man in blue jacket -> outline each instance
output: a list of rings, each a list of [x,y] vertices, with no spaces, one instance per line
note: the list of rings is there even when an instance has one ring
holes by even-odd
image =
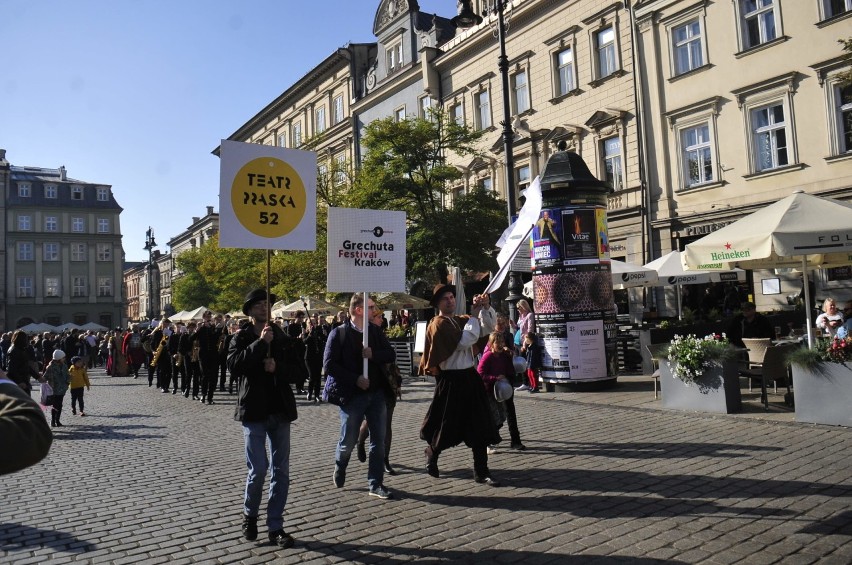
[[[383,369],[384,364],[395,362],[395,353],[380,327],[368,324],[368,348],[363,346],[364,294],[354,294],[349,305],[350,318],[332,331],[327,340],[324,355],[323,364],[327,377],[323,394],[324,400],[338,405],[341,423],[341,434],[337,446],[335,458],[334,485],[339,488],[344,486],[347,466],[358,437],[361,423],[365,418],[369,429],[370,444],[368,468],[369,495],[384,499],[392,498],[392,493],[383,486],[384,464],[384,447],[386,428],[386,406],[385,395],[389,393],[390,383]],[[368,358],[368,375],[363,375],[363,361]],[[371,298],[367,306],[372,313],[376,308]]]
[[[265,289],[256,289],[247,295],[242,312],[250,317],[231,341],[228,352],[228,366],[232,373],[240,376],[239,395],[234,418],[243,425],[246,459],[248,471],[245,489],[242,530],[246,540],[255,540],[258,534],[257,523],[264,482],[267,472],[272,469],[267,510],[268,537],[270,541],[283,548],[293,547],[294,538],[283,530],[283,515],[289,488],[290,427],[297,416],[295,399],[289,381],[288,349],[291,341],[278,326],[269,322],[269,305],[275,301],[275,295],[267,296]],[[268,438],[270,446],[271,466],[267,457],[266,444]]]

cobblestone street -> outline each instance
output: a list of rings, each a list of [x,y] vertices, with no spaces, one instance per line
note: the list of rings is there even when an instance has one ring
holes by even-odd
[[[299,418],[293,429],[290,494],[284,528],[296,538],[296,547],[286,550],[267,544],[262,517],[259,542],[245,542],[240,535],[241,504],[245,473],[241,426],[233,420],[233,396],[217,392],[216,404],[208,406],[147,387],[147,379],[112,378],[95,369],[92,390],[86,393],[87,417],[72,416],[67,406],[48,459],[35,467],[3,478],[0,495],[0,562],[13,564],[78,562],[127,564],[240,563],[555,563],[851,563],[852,552],[852,429],[729,416],[708,416],[573,400],[576,395],[518,393],[516,401],[525,453],[502,448],[490,458],[491,471],[505,486],[496,489],[473,482],[470,450],[458,447],[441,455],[441,480],[426,476],[419,426],[431,396],[431,384],[408,379],[394,418],[394,443],[390,458],[400,474],[384,480],[396,499],[383,501],[367,495],[366,466],[352,458],[343,490],[332,485],[333,456],[339,423],[336,407],[299,401]]]

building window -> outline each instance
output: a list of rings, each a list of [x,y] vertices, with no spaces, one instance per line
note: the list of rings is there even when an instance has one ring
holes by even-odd
[[[300,147],[302,143],[302,136],[301,123],[297,121],[293,126],[293,147],[296,148]]]
[[[603,164],[606,182],[615,190],[623,188],[622,156],[621,153],[621,140],[617,137],[611,137],[601,141],[603,152]]]
[[[58,232],[58,218],[55,216],[45,216],[44,230],[47,232]]]
[[[333,124],[337,124],[343,121],[344,117],[343,95],[339,95],[334,98],[333,103]]]
[[[701,124],[681,130],[681,139],[683,172],[686,187],[696,186],[714,181],[713,155],[709,123]]]
[[[515,110],[515,114],[520,114],[530,109],[530,101],[527,75],[527,71],[520,71],[511,76],[512,88],[512,101]]]
[[[86,261],[86,244],[74,242],[70,244],[71,250],[71,261]]]
[[[431,98],[428,96],[424,96],[419,99],[419,118],[426,120],[432,120],[431,103]]]
[[[97,261],[112,261],[111,244],[107,243],[97,243]]]
[[[109,297],[113,295],[112,290],[112,279],[109,277],[97,277],[97,291],[99,297]]]
[[[277,146],[280,147],[285,148],[287,147],[286,136],[286,131],[283,129],[277,132]]]
[[[456,124],[461,126],[465,124],[463,105],[460,103],[453,105],[450,110],[451,115],[453,120]]]
[[[852,11],[852,0],[821,0],[823,5],[824,19],[829,19],[851,11]]]
[[[516,198],[518,198],[523,190],[525,190],[529,187],[530,183],[531,176],[530,175],[531,171],[529,165],[524,165],[516,169],[516,183],[517,189],[516,194]]]
[[[87,296],[87,282],[85,276],[72,276],[72,297],[83,297]]]
[[[105,187],[98,187],[96,192],[97,196],[97,201],[102,201],[104,202],[109,201],[109,189]]]
[[[316,109],[315,115],[316,121],[315,125],[316,127],[316,133],[321,133],[326,130],[326,126],[325,107],[323,106]]]
[[[322,181],[326,179],[328,175],[328,165],[324,163],[320,163],[317,167],[318,179]]]
[[[33,261],[34,259],[33,242],[18,242],[17,247],[17,261]]]
[[[60,281],[59,277],[45,277],[44,282],[44,289],[46,297],[60,297]]]
[[[493,181],[491,177],[485,177],[480,179],[478,185],[479,183],[479,188],[487,192],[491,192],[493,189]]]
[[[738,0],[742,43],[743,49],[749,49],[770,41],[777,37],[777,28],[775,4],[775,0]]]
[[[702,50],[702,41],[701,24],[697,18],[681,25],[674,27],[672,31],[672,50],[674,62],[674,75],[679,75],[700,67],[704,64],[704,60]]]
[[[21,197],[27,198],[31,197],[31,185],[28,183],[18,183],[18,196]]]
[[[83,233],[85,230],[84,218],[80,217],[72,217],[72,232],[77,233]]]
[[[17,297],[22,298],[30,298],[34,296],[33,283],[33,278],[29,276],[23,276],[21,277],[17,277]]]
[[[555,60],[557,80],[557,96],[562,96],[567,94],[576,88],[575,84],[574,66],[573,49],[568,48],[560,51],[555,55]]]
[[[387,73],[389,74],[401,68],[403,56],[402,47],[402,42],[400,41],[386,48],[386,59]]]
[[[483,90],[474,95],[476,111],[476,120],[475,127],[478,129],[485,129],[491,126],[491,114],[489,94],[488,90]]]
[[[43,244],[43,261],[59,261],[59,244],[54,242],[47,242]]]
[[[834,85],[833,90],[836,107],[837,130],[838,134],[837,145],[839,153],[845,153],[852,152],[852,85],[841,88],[839,85]],[[846,1],[852,2],[851,0]]]
[[[406,116],[405,107],[403,106],[404,107],[397,108],[394,113],[394,117],[395,121],[400,122],[405,120]]]
[[[762,171],[780,167],[788,164],[788,145],[787,124],[785,120],[785,111],[783,103],[778,103],[750,110],[752,139],[755,158],[755,171]]]
[[[98,218],[97,223],[98,226],[97,231],[102,234],[106,233],[110,233],[110,220],[105,218]]]
[[[83,191],[82,187],[78,186],[73,186],[71,192],[71,196],[72,200],[82,200],[83,198]]]
[[[335,185],[340,185],[346,183],[346,158],[345,154],[341,153],[335,157],[335,168],[334,181]]]
[[[602,79],[616,72],[618,66],[616,54],[615,32],[613,27],[608,27],[599,31],[595,34],[597,55],[597,69],[598,71],[597,78]]]
[[[32,220],[31,216],[27,215],[18,215],[18,231],[32,231]]]
[[[44,185],[44,197],[47,199],[54,199],[58,198],[58,191],[56,185]]]

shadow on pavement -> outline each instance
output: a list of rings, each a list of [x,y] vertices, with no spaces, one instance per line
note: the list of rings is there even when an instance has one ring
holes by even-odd
[[[576,555],[505,549],[485,549],[474,551],[404,547],[389,545],[338,543],[303,541],[297,539],[294,551],[312,551],[348,563],[369,563],[398,564],[415,562],[419,565],[452,564],[522,563],[526,565],[565,564],[622,564],[641,565],[685,563],[683,561],[608,555],[598,556],[585,554]],[[494,539],[484,535],[483,539]]]
[[[166,434],[147,434],[131,433],[130,430],[149,429],[164,429],[164,426],[134,425],[123,425],[119,426],[99,425],[90,425],[81,423],[76,425],[72,424],[66,424],[60,429],[54,428],[54,437],[60,441],[98,440],[102,439],[121,440],[156,439],[165,438]]]
[[[0,550],[9,552],[26,548],[49,548],[55,551],[62,551],[74,553],[85,553],[96,549],[96,545],[88,542],[82,541],[70,534],[56,530],[42,529],[20,524],[0,524]]]
[[[571,456],[587,455],[625,459],[659,459],[707,457],[752,458],[754,452],[763,451],[784,451],[785,447],[778,447],[734,444],[690,443],[660,443],[656,442],[621,444],[548,441],[544,442],[548,445],[558,444],[566,447],[546,448],[529,448],[533,441],[526,446],[532,451],[544,453],[548,452],[560,455]]]

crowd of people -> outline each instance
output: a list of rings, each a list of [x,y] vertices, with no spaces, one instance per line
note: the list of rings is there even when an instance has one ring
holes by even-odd
[[[370,297],[354,294],[348,309],[329,320],[317,314],[297,312],[291,321],[271,320],[269,306],[277,298],[258,288],[245,298],[242,321],[207,312],[200,321],[182,322],[163,318],[150,328],[133,327],[100,333],[71,330],[58,335],[48,333],[31,337],[19,330],[3,337],[1,362],[8,378],[0,379],[0,400],[20,403],[20,399],[6,391],[12,383],[33,408],[31,381],[39,380],[50,393],[51,427],[60,427],[65,398],[70,390],[72,414],[86,416],[84,391],[90,390],[89,368],[102,367],[112,377],[147,378],[149,387],[211,405],[216,391],[234,395],[234,418],[242,424],[247,472],[244,497],[242,531],[246,540],[258,539],[257,525],[264,483],[270,473],[266,521],[270,543],[289,548],[294,539],[283,530],[283,514],[289,489],[290,424],[297,418],[297,396],[313,403],[329,402],[337,407],[341,430],[334,453],[333,484],[343,488],[352,452],[366,465],[368,494],[383,500],[394,496],[384,483],[386,475],[396,475],[390,459],[393,411],[402,394],[402,379],[385,332],[391,325],[410,329],[412,318],[403,313],[387,318]],[[517,324],[492,309],[487,294],[474,297],[470,316],[455,316],[455,287],[441,284],[431,302],[437,313],[427,328],[426,349],[418,371],[437,380],[433,400],[425,416],[419,435],[426,443],[426,473],[440,479],[437,463],[440,452],[465,442],[472,450],[475,482],[497,487],[501,483],[491,475],[487,462],[501,440],[499,430],[508,422],[511,449],[523,450],[513,398],[514,390],[535,393],[540,387],[541,353],[529,304],[522,300]],[[45,429],[31,428],[33,448],[27,459],[31,465],[44,456],[53,438],[45,421]],[[362,345],[367,320],[368,346]]]

